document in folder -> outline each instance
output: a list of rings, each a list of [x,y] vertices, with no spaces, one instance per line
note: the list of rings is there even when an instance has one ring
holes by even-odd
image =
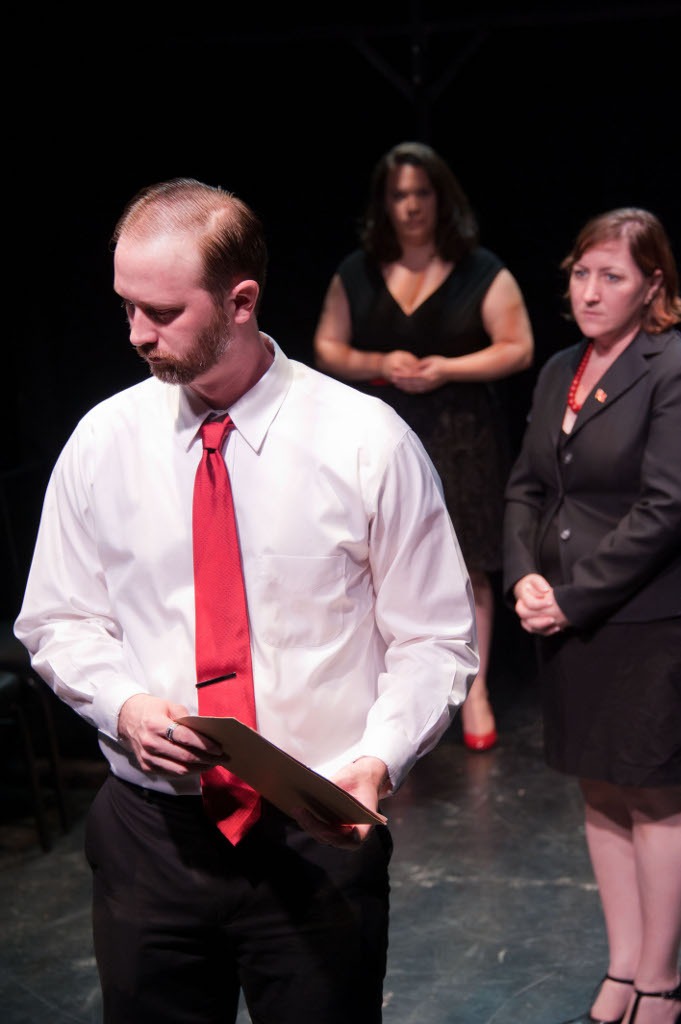
[[[294,809],[304,807],[326,822],[347,824],[386,823],[387,819],[382,815],[372,811],[344,790],[289,755],[246,725],[231,717],[185,716],[177,722],[210,737],[221,745],[228,759],[226,767],[282,811],[290,815]]]

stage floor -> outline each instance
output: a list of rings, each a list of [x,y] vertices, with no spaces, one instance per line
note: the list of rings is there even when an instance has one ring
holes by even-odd
[[[418,764],[399,794],[384,803],[396,844],[392,868],[392,914],[384,1022],[391,1024],[553,1024],[585,1010],[592,989],[606,968],[606,946],[597,893],[584,845],[580,799],[575,781],[555,774],[544,766],[541,754],[541,726],[534,687],[510,683],[496,691],[500,739],[499,747],[482,755],[465,751],[457,722],[435,751]],[[31,1024],[47,1018],[51,1024],[94,1024],[101,1019],[100,999],[90,936],[89,875],[81,850],[86,809],[101,771],[100,765],[81,765],[72,775],[70,801],[75,820],[69,835],[56,837],[53,851],[44,855],[36,843],[30,818],[0,824],[0,891],[3,909],[0,1002],[4,1024]],[[238,1024],[247,1024],[249,1016],[242,1007]]]

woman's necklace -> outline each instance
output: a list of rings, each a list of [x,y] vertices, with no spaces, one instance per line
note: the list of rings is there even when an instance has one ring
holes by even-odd
[[[575,413],[579,412],[583,403],[576,402],[576,393],[587,365],[593,349],[593,343],[589,342],[571,383],[568,394],[567,403],[568,407]]]

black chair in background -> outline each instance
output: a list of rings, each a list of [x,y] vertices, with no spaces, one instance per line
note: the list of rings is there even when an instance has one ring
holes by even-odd
[[[69,819],[64,794],[63,775],[51,705],[54,695],[31,668],[29,656],[24,647],[13,635],[13,615],[20,607],[40,506],[44,477],[41,466],[34,464],[0,472],[0,536],[2,541],[4,572],[4,588],[0,626],[0,726],[13,728],[18,731],[27,772],[40,844],[45,852],[51,848],[50,833],[43,796],[40,766],[36,753],[37,740],[46,751],[49,775],[60,823],[64,833],[69,829]]]

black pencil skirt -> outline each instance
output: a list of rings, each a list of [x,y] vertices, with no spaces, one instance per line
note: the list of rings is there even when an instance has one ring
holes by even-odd
[[[626,786],[655,787],[681,785],[681,617],[652,622],[607,624],[591,631],[571,631],[540,641],[540,672],[544,713],[545,747],[547,764],[564,773]]]

